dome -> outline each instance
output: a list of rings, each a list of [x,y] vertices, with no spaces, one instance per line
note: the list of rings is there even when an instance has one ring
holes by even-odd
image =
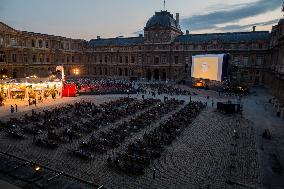
[[[172,14],[169,14],[171,13],[166,11],[162,11],[160,12],[156,12],[154,16],[151,17],[148,21],[146,25],[146,29],[147,28],[157,25],[164,27],[170,27],[175,28],[179,30],[180,30],[180,27],[176,20],[174,19]]]

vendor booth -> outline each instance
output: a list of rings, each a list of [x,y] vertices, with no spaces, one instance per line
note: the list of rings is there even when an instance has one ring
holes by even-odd
[[[6,99],[35,99],[52,98],[61,97],[62,93],[62,82],[60,81],[50,81],[42,79],[24,79],[16,81],[14,80],[8,80],[0,81],[1,89],[2,89],[2,93]]]

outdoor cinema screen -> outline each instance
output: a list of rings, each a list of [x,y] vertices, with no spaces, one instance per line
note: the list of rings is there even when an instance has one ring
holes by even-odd
[[[197,55],[192,57],[192,61],[191,74],[193,78],[204,79],[206,79],[218,81],[222,81],[222,78],[224,54],[208,54],[204,55]]]

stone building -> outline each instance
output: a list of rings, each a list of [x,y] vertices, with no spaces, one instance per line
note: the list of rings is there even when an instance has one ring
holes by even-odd
[[[83,64],[84,53],[85,43],[83,40],[78,40],[62,37],[50,35],[36,33],[23,31],[18,31],[12,28],[1,22],[0,23],[0,75],[3,79],[3,77],[21,78],[29,76],[34,75],[34,74],[40,77],[46,77],[53,71],[55,71],[56,65],[65,64],[69,71],[73,66]]]
[[[267,31],[261,31],[226,33],[198,34],[190,34],[188,30],[184,35],[179,26],[179,14],[176,14],[176,19],[167,11],[156,12],[148,21],[144,29],[144,36],[128,38],[122,38],[122,37],[103,39],[99,37],[90,41],[89,44],[90,48],[86,54],[89,60],[88,64],[92,65],[90,70],[92,75],[100,76],[129,77],[148,80],[173,80],[175,81],[186,80],[190,78],[190,70],[193,55],[226,53],[230,54],[230,63],[235,66],[234,73],[235,78],[242,82],[245,82],[251,85],[259,85],[263,83],[263,66],[268,59],[271,34]]]
[[[192,34],[187,30],[185,34],[181,31],[179,20],[179,14],[173,15],[167,11],[161,11],[155,13],[148,21],[144,29],[144,35],[129,38],[121,37],[104,39],[98,36],[97,39],[93,39],[88,42],[84,40],[73,39],[57,36],[21,31],[15,30],[0,21],[0,77],[6,76],[11,77],[25,77],[35,74],[41,77],[47,76],[53,71],[57,65],[64,65],[65,71],[67,76],[86,76],[101,77],[126,78],[163,81],[168,80],[178,81],[191,79],[190,71],[193,55],[228,53],[233,70],[233,77],[240,82],[250,85],[264,85],[272,88],[274,94],[278,97],[279,101],[283,103],[283,74],[284,70],[283,53],[283,42],[284,22],[282,18],[277,25],[273,27],[272,31],[255,31],[255,28],[250,32],[219,33],[201,34]]]
[[[280,20],[277,25],[273,26],[271,33],[271,36],[270,47],[268,51],[268,56],[269,56],[268,60],[265,65],[264,63],[263,69],[265,74],[264,75],[263,84],[268,88],[270,88],[273,94],[277,99],[276,103],[275,104],[277,107],[278,112],[282,114],[283,118],[284,116],[284,19],[280,19]]]

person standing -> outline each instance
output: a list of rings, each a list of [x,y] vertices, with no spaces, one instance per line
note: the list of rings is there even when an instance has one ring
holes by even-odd
[[[212,99],[212,107],[214,107],[214,101]]]
[[[153,178],[155,181],[156,173],[156,169],[154,169],[153,172]]]
[[[17,113],[18,106],[17,108],[17,104],[15,104],[15,110]]]
[[[13,111],[14,108],[11,104],[10,110],[12,114],[14,110]]]
[[[36,100],[36,98],[34,101],[35,107],[37,103]]]

